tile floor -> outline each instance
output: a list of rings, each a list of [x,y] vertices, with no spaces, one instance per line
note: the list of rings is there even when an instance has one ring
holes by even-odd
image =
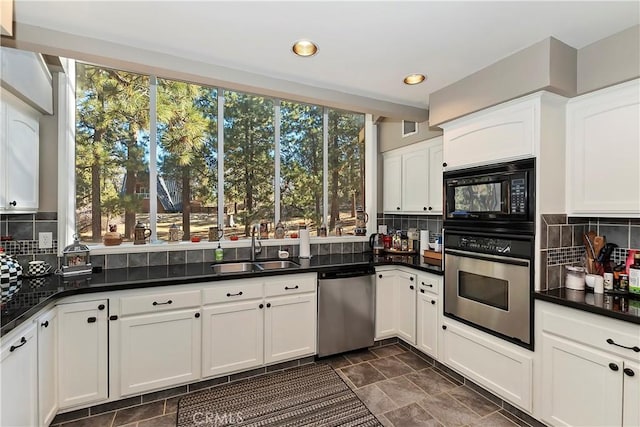
[[[330,363],[384,426],[401,427],[421,426],[526,427],[530,425],[499,405],[498,399],[489,400],[469,387],[398,344],[394,344],[346,354],[325,359],[316,363]],[[132,407],[126,408],[56,425],[60,427],[175,427],[178,401],[182,396],[176,396],[170,398]]]

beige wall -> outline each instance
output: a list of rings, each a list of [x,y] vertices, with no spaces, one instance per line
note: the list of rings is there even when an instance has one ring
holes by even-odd
[[[577,85],[578,93],[584,93],[599,89],[628,80],[640,77],[640,24],[584,47],[578,51],[577,60]]]
[[[58,73],[53,73],[53,115],[43,115],[40,119],[40,146],[39,159],[40,163],[39,178],[39,212],[57,212],[58,208],[57,186],[58,180],[58,114],[57,107]]]
[[[435,126],[482,109],[544,89],[567,96],[574,96],[576,92],[576,68],[575,61],[576,53],[574,49],[558,40],[550,37],[501,60],[455,83],[430,94],[429,122]]]
[[[378,148],[379,152],[385,152],[397,148],[403,147],[411,144],[442,135],[442,130],[438,128],[430,129],[428,121],[418,123],[418,133],[406,137],[402,137],[402,120],[386,118],[378,124]]]

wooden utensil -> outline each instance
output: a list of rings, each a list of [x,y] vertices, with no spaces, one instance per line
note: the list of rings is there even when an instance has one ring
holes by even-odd
[[[595,268],[594,261],[595,257],[593,244],[589,237],[589,233],[583,233],[583,241],[586,251],[586,265],[587,273],[592,274]]]

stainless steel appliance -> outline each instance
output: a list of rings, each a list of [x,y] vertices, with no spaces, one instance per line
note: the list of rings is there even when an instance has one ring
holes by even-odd
[[[445,190],[445,202],[444,223],[445,229],[460,228],[490,228],[498,232],[511,231],[533,233],[535,218],[535,159],[527,159],[511,162],[445,172],[443,177]]]
[[[318,356],[322,357],[353,350],[372,346],[374,342],[374,317],[375,277],[373,267],[369,266],[345,267],[335,271],[319,273],[318,286]]]
[[[477,327],[487,332],[504,338],[526,348],[533,349],[533,302],[531,296],[532,291],[534,243],[532,235],[521,235],[486,233],[469,231],[446,231],[445,236],[445,258],[444,315]]]

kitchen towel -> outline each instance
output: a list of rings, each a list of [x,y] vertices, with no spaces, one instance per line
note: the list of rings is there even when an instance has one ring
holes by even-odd
[[[308,229],[300,229],[299,232],[300,245],[299,250],[299,258],[310,258],[310,235]]]
[[[425,250],[429,250],[429,230],[420,230],[420,254],[423,254]]]

